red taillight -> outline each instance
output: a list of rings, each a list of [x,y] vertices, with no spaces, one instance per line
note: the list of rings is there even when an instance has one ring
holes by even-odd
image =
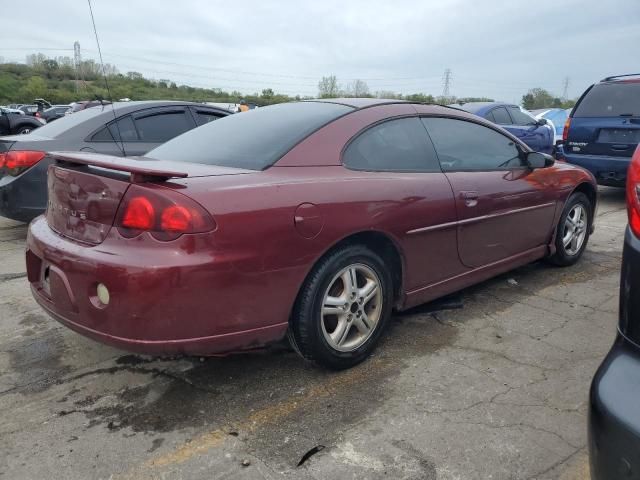
[[[188,197],[171,189],[154,185],[132,185],[128,190],[122,202],[116,220],[116,225],[122,235],[129,238],[134,237],[145,231],[150,232],[157,240],[173,240],[186,233],[202,233],[212,231],[217,227],[210,214],[196,202]]]
[[[626,196],[629,225],[632,231],[636,236],[640,237],[640,160],[640,144],[636,149],[627,173]]]
[[[37,163],[45,157],[45,152],[39,151],[24,151],[17,150],[13,151],[10,151],[0,155],[0,168],[5,167],[8,171],[9,175],[15,176],[30,167]]]
[[[567,141],[568,137],[568,134],[571,122],[571,117],[568,117],[565,122],[563,130],[563,134],[562,137],[563,143]]]
[[[154,224],[155,212],[152,204],[147,198],[140,196],[133,198],[127,202],[125,211],[122,220],[122,226],[132,229],[141,230],[148,230],[152,228]]]

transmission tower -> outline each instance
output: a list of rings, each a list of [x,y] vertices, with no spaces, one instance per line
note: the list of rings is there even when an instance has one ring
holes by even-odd
[[[570,81],[569,77],[565,77],[563,84],[563,93],[562,97],[563,101],[567,101],[568,97],[568,90]]]
[[[80,44],[78,41],[74,41],[74,62],[76,82],[76,91],[79,87],[79,81],[84,79],[83,78],[81,67],[82,60],[81,55]]]
[[[450,87],[452,80],[452,73],[451,69],[447,68],[444,72],[443,79],[443,91],[442,96],[447,99],[450,95]]]

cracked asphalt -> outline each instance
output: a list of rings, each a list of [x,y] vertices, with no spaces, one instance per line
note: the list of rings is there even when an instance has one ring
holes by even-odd
[[[0,478],[13,479],[219,479],[349,479],[589,479],[586,440],[587,395],[591,377],[616,336],[619,265],[626,217],[623,190],[601,188],[597,227],[581,263],[562,270],[539,261],[463,291],[459,296],[463,308],[440,310],[443,302],[398,315],[374,356],[357,368],[339,373],[323,371],[307,365],[285,347],[222,358],[155,358],[132,355],[86,340],[49,319],[30,297],[24,263],[25,225],[0,219]]]

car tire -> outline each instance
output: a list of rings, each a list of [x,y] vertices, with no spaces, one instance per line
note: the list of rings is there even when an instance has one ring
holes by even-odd
[[[23,127],[19,127],[16,131],[16,134],[27,134],[29,133],[34,129],[30,126],[21,126]]]
[[[592,221],[593,207],[588,197],[583,193],[579,192],[575,192],[568,198],[556,227],[555,243],[556,251],[549,259],[550,262],[558,266],[569,266],[575,264],[581,257],[588,243]]]
[[[375,348],[391,316],[393,300],[392,276],[383,259],[372,250],[362,245],[349,245],[331,252],[318,262],[306,279],[296,301],[289,327],[288,336],[293,349],[310,361],[326,368],[338,370],[352,367],[366,359]]]

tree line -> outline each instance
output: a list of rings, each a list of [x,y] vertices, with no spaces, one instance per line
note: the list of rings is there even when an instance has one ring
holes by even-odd
[[[301,95],[292,96],[276,92],[271,87],[249,94],[238,91],[226,91],[220,88],[199,88],[177,83],[168,79],[150,79],[135,71],[121,73],[115,65],[107,64],[102,65],[92,60],[83,60],[77,67],[72,58],[67,56],[49,57],[41,53],[27,55],[25,63],[4,63],[0,58],[0,104],[21,103],[31,103],[37,98],[43,98],[54,104],[65,104],[79,100],[128,98],[132,100],[143,100],[160,99],[204,102],[238,103],[241,99],[261,106],[309,98]],[[417,102],[447,104],[494,100],[486,97],[445,97],[422,93],[403,94],[389,90],[371,91],[365,80],[357,79],[342,86],[335,75],[323,76],[318,83],[318,98],[355,97],[369,97],[399,99]],[[522,97],[523,106],[529,109],[555,107],[567,108],[573,105],[574,101],[564,101],[541,88],[534,88]]]

